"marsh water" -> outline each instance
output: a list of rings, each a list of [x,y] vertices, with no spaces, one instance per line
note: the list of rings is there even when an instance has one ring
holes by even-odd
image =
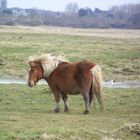
[[[140,88],[140,82],[139,80],[131,81],[115,81],[111,80],[109,81],[103,81],[102,85],[104,86],[102,87],[113,88]],[[20,84],[25,85],[27,84],[27,80],[25,79],[0,79],[0,84]],[[39,81],[37,84],[40,85],[47,85],[46,81],[44,80]]]

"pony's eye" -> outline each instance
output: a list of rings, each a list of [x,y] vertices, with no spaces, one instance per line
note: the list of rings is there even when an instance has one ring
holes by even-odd
[[[33,68],[29,68],[28,71],[30,72],[34,72],[36,70]]]
[[[36,71],[34,70],[36,69],[31,69],[32,72]]]

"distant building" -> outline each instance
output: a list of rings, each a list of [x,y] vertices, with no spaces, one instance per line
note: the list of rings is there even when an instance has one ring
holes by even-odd
[[[22,15],[23,16],[27,16],[28,15],[26,11],[26,9],[14,8],[10,9],[12,10],[12,14],[14,14],[18,16]]]
[[[7,0],[0,0],[0,9],[2,10],[7,9]]]

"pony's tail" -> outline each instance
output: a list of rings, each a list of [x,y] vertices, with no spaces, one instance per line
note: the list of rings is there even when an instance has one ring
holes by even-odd
[[[91,70],[91,71],[93,75],[92,88],[92,93],[94,98],[95,95],[99,103],[101,111],[105,110],[104,109],[103,103],[102,92],[102,84],[101,86],[102,82],[101,68],[97,65],[95,65]]]

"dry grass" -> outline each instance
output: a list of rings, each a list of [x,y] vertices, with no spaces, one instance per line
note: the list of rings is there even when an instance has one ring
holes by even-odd
[[[122,128],[122,130],[123,132],[128,134],[129,133],[135,134],[140,136],[140,123],[126,123]]]
[[[0,28],[0,32],[5,32],[10,33],[8,32],[15,33],[34,33],[51,34],[68,35],[82,36],[97,37],[110,38],[125,39],[140,38],[140,30],[134,30],[112,29],[84,29],[76,28],[60,27],[56,27],[42,26],[36,27],[20,26],[16,26],[11,28],[11,26],[1,26]]]
[[[1,37],[0,44],[0,77],[7,76],[16,76],[20,78],[27,78],[27,71],[28,67],[27,64],[27,60],[30,55],[35,55],[47,53],[51,53],[57,55],[65,55],[68,60],[72,61],[78,61],[86,59],[95,62],[101,66],[103,73],[103,78],[106,80],[114,79],[112,80],[139,80],[140,78],[140,46],[140,30],[125,30],[103,29],[75,29],[71,28],[51,27],[28,27],[16,26],[12,27],[8,26],[0,26],[0,39]]]

